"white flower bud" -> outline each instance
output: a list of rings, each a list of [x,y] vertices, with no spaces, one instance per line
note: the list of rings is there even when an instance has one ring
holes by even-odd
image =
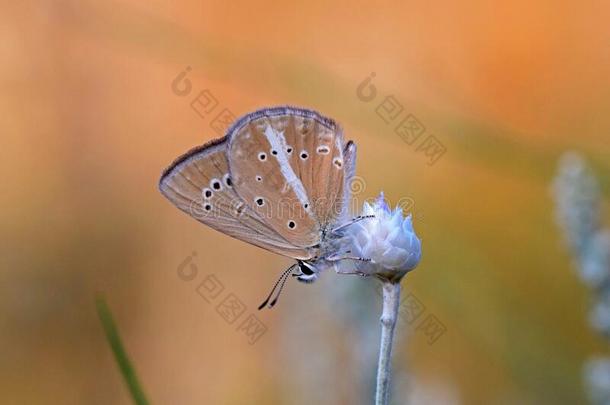
[[[368,218],[358,222],[347,228],[344,243],[352,256],[370,259],[370,261],[356,263],[357,270],[366,275],[372,275],[393,281],[398,281],[408,272],[416,267],[421,257],[421,241],[416,235],[413,228],[411,215],[404,217],[400,206],[391,212],[381,193],[373,205],[364,202],[362,216],[374,215],[374,218]]]

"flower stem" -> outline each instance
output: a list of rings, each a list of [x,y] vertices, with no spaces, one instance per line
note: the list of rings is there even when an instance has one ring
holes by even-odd
[[[391,369],[391,356],[394,332],[398,311],[400,299],[400,282],[383,281],[382,289],[383,293],[383,305],[382,314],[380,319],[381,325],[381,334],[377,378],[375,405],[387,405],[389,400]]]

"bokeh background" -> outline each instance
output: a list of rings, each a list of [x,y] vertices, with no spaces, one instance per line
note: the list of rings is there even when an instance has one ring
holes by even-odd
[[[318,285],[289,284],[276,310],[255,311],[278,274],[291,262],[203,227],[174,208],[156,190],[162,168],[184,151],[218,136],[211,123],[222,107],[238,116],[265,105],[290,104],[314,108],[338,120],[359,146],[358,173],[364,185],[357,198],[371,198],[383,189],[392,203],[405,196],[414,200],[415,228],[423,240],[424,255],[420,266],[404,280],[404,286],[447,330],[432,345],[417,323],[401,319],[396,350],[395,403],[531,404],[582,403],[588,399],[582,380],[583,363],[592,356],[607,353],[609,344],[588,327],[589,291],[581,283],[554,217],[554,203],[549,190],[560,155],[566,150],[581,151],[599,179],[603,212],[608,224],[610,183],[610,3],[519,1],[506,4],[483,2],[275,2],[57,1],[4,2],[0,16],[0,115],[2,186],[0,208],[0,402],[10,404],[127,404],[131,401],[100,327],[94,304],[95,293],[104,293],[150,401],[157,404],[235,404],[368,403],[376,359],[379,301],[372,282],[328,274]],[[415,146],[406,144],[376,113],[377,106],[390,94],[404,107],[401,118],[411,113],[447,150],[434,164]],[[230,325],[196,290],[200,282],[211,273],[248,308],[241,319]],[[252,345],[236,325],[253,312],[268,330]],[[215,112],[201,117],[190,106],[197,93],[206,89],[219,101]],[[366,103],[357,96],[357,86],[373,72],[377,98]],[[188,67],[192,92],[182,97],[172,89],[172,81]],[[177,267],[191,255],[197,274],[195,281],[185,281],[178,276]]]

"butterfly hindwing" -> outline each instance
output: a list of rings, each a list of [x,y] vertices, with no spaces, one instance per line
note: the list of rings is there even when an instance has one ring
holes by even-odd
[[[176,160],[162,175],[159,186],[161,193],[180,209],[201,222],[228,235],[285,256],[305,259],[310,258],[310,252],[295,246],[267,225],[265,218],[257,214],[247,202],[243,201],[235,191],[226,152],[228,142],[226,137],[194,149]]]

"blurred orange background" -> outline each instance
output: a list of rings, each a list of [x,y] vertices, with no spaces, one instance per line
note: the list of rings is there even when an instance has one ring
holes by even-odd
[[[318,285],[289,284],[280,305],[272,311],[255,311],[276,277],[290,261],[209,230],[172,207],[156,189],[160,173],[177,155],[218,135],[212,128],[213,114],[201,118],[189,105],[197,92],[207,89],[237,117],[263,106],[289,104],[313,108],[339,121],[359,147],[357,174],[366,181],[360,196],[369,199],[383,189],[391,202],[405,196],[414,199],[415,228],[423,241],[423,262],[402,282],[446,328],[446,333],[432,344],[412,325],[400,322],[395,366],[407,370],[408,392],[422,392],[417,403],[583,403],[586,397],[582,384],[582,364],[592,354],[607,352],[607,345],[587,325],[588,292],[579,282],[554,220],[549,188],[561,152],[576,148],[588,158],[600,180],[607,219],[610,184],[610,3],[554,2],[403,2],[375,4],[368,2],[103,2],[61,1],[5,4],[0,18],[2,167],[0,271],[0,387],[3,403],[126,404],[131,402],[95,314],[94,294],[105,293],[150,402],[179,404],[306,403],[325,392],[319,403],[372,403],[356,393],[360,383],[350,378],[355,364],[374,373],[375,364],[361,364],[350,355],[345,363],[317,366],[313,360],[354,344],[353,330],[370,330],[376,346],[377,319],[352,318],[344,324],[325,316],[307,316],[316,303],[340,312],[357,305],[358,296],[338,300],[331,297],[344,279],[331,273]],[[199,281],[212,272],[267,326],[267,332],[253,345],[195,292]],[[375,112],[377,104],[392,94],[447,150],[434,164],[404,141]],[[177,276],[177,266],[194,252],[199,279],[187,283]],[[374,71],[377,99],[367,103],[356,97],[357,86]],[[172,81],[189,65],[192,94],[179,97],[172,89]],[[298,387],[299,375],[318,375],[319,385]],[[314,344],[306,332],[315,326],[325,331]],[[296,321],[304,332],[290,335]]]

